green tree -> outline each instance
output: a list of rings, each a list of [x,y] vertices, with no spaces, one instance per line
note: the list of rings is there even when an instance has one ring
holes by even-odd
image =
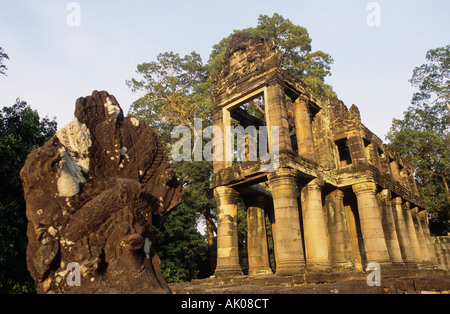
[[[276,43],[283,56],[284,68],[288,69],[296,75],[321,96],[335,96],[331,86],[325,83],[325,78],[331,74],[330,67],[333,62],[332,57],[327,53],[320,51],[313,51],[311,45],[312,41],[306,28],[296,25],[289,20],[276,13],[271,17],[264,15],[260,15],[258,19],[258,26],[241,30],[235,30],[234,32],[214,46],[208,62],[209,69],[211,73],[217,73],[226,50],[228,44],[234,33],[244,32],[254,36],[259,36],[263,38],[267,41],[272,40]]]
[[[449,229],[448,222],[450,218],[450,192],[449,188],[450,168],[450,111],[448,107],[448,86],[445,92],[445,86],[449,81],[445,79],[450,70],[450,46],[431,50],[427,54],[427,63],[413,70],[413,78],[409,81],[415,86],[419,86],[419,91],[413,95],[412,103],[404,113],[403,119],[394,119],[392,126],[387,136],[391,147],[403,157],[412,156],[415,172],[415,176],[420,194],[430,213],[430,226],[433,233],[439,235],[446,235]]]
[[[130,114],[134,115],[145,121],[161,134],[164,145],[170,143],[170,133],[174,126],[188,126],[194,133],[194,118],[201,118],[206,122],[211,120],[210,89],[209,74],[202,62],[200,55],[194,52],[184,57],[172,52],[158,54],[157,61],[138,65],[136,73],[141,77],[137,79],[133,78],[125,83],[135,92],[141,92],[145,94],[131,105]]]
[[[162,226],[154,226],[153,229],[155,241],[155,248],[161,261],[162,272],[165,278],[168,282],[185,282],[200,277],[204,277],[208,275],[205,271],[209,268],[206,265],[207,258],[206,254],[207,250],[207,243],[204,237],[200,234],[196,228],[196,223],[198,215],[195,209],[190,207],[185,204],[180,204],[168,218]]]
[[[10,60],[9,59],[9,57],[6,53],[2,47],[0,47],[0,74],[6,75],[6,72],[5,72],[7,69],[6,65],[3,64],[3,60],[6,59]]]
[[[412,78],[410,81],[412,85],[419,88],[419,92],[415,93],[413,99],[413,103],[429,102],[431,99],[431,104],[442,102],[445,102],[450,111],[450,44],[444,47],[429,50],[426,55],[427,63],[414,69]]]
[[[248,253],[247,232],[248,228],[247,227],[247,210],[243,199],[240,198],[238,201],[238,211],[237,215],[238,221],[237,225],[238,235],[238,241],[239,261],[243,274],[248,274],[249,267],[248,260]]]
[[[27,239],[26,235],[27,221],[25,214],[25,203],[22,185],[19,174],[29,153],[36,148],[44,144],[56,131],[56,121],[51,121],[47,118],[40,119],[38,113],[30,108],[26,103],[18,99],[12,107],[5,107],[0,112],[0,150],[2,151],[0,165],[0,209],[0,237],[1,241],[0,252],[0,292],[4,293],[13,292],[26,292],[34,290],[34,285],[28,273],[26,265],[26,251]]]
[[[166,152],[170,157],[170,148],[178,139],[171,139],[171,132],[175,126],[185,126],[191,129],[192,155],[195,149],[196,142],[193,141],[195,132],[194,118],[200,118],[204,128],[212,123],[211,119],[210,90],[209,75],[199,55],[194,52],[184,57],[172,52],[159,54],[156,61],[138,65],[137,72],[141,78],[128,80],[127,84],[134,92],[141,92],[145,94],[131,105],[130,113],[144,120],[159,133]],[[207,220],[209,252],[206,258],[213,263],[213,235],[215,228],[215,202],[212,192],[209,188],[209,184],[212,173],[212,163],[207,161],[182,161],[172,163],[178,178],[184,188],[184,210],[193,210]],[[164,273],[172,280],[179,280],[173,277],[173,266],[168,259],[162,265]],[[192,269],[205,268],[193,260],[180,266]],[[166,246],[160,244],[158,254],[162,256],[173,257]],[[169,228],[177,216],[174,212],[167,219],[163,228]],[[197,236],[195,232],[183,234],[195,240]],[[179,239],[179,245],[183,247],[183,241],[188,241],[188,238]],[[193,225],[195,230],[195,220],[189,220]],[[202,250],[205,246],[199,246],[198,251]],[[177,246],[176,241],[170,246]],[[190,277],[179,275],[183,278]]]

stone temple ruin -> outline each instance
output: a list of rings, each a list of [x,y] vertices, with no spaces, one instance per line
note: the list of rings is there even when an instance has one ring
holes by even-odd
[[[237,34],[231,39],[218,75],[212,76],[214,124],[224,129],[233,125],[279,127],[279,166],[276,171],[269,172],[261,171],[261,160],[249,161],[249,136],[246,135],[246,153],[243,162],[234,162],[225,156],[214,161],[214,173],[212,185],[218,204],[217,266],[215,272],[215,278],[242,275],[238,250],[237,217],[238,199],[242,198],[247,208],[248,230],[247,238],[249,274],[295,275],[310,271],[326,272],[343,270],[364,271],[370,263],[376,263],[385,269],[437,269],[437,261],[430,235],[427,211],[419,196],[410,159],[402,159],[362,124],[358,108],[354,105],[349,109],[338,99],[320,99],[300,80],[282,66],[282,55],[273,43],[245,34]],[[274,244],[275,268],[270,266],[265,223],[266,214],[270,220]],[[219,149],[219,154],[226,154],[226,147]]]
[[[226,141],[218,145],[214,137],[215,158],[212,184],[218,208],[217,249],[217,265],[214,276],[208,280],[243,277],[239,261],[237,225],[238,198],[243,200],[247,209],[248,232],[247,237],[249,275],[276,274],[276,283],[294,277],[295,283],[306,283],[299,274],[319,274],[320,283],[336,273],[362,272],[375,263],[385,269],[414,271],[446,273],[449,266],[449,237],[430,237],[427,211],[419,198],[410,159],[401,159],[362,124],[358,108],[354,105],[349,109],[338,99],[320,99],[303,83],[282,66],[282,56],[274,44],[245,34],[237,34],[231,40],[218,74],[211,77],[213,88],[213,123],[224,131],[230,126],[278,127],[278,136],[259,137],[259,141],[278,144],[277,167],[268,170],[261,155],[251,159],[250,144],[255,140],[246,134],[242,162],[232,162]],[[92,95],[77,100],[74,120],[62,129],[43,146],[30,153],[21,174],[27,206],[28,230],[27,265],[41,293],[183,293],[183,288],[165,283],[153,243],[152,225],[155,219],[163,220],[171,210],[182,202],[182,189],[155,133],[144,123],[132,117],[125,117],[115,98],[107,93],[94,91]],[[270,263],[266,224],[266,215],[270,222],[275,262]],[[71,281],[76,270],[79,274],[79,282]]]

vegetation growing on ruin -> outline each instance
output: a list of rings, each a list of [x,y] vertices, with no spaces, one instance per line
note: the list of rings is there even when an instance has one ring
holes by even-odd
[[[427,205],[427,209],[431,215],[430,224],[431,232],[437,235],[446,235],[449,230],[450,208],[450,116],[450,45],[443,47],[429,50],[426,55],[426,63],[414,69],[410,83],[419,89],[412,97],[411,105],[406,110],[402,119],[394,119],[387,137],[392,148],[403,157],[411,156],[415,170],[415,177],[421,197]]]

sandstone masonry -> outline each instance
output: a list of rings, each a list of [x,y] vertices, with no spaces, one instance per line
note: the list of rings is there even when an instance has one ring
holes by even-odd
[[[218,74],[211,77],[213,85],[213,104],[214,124],[224,129],[229,126],[278,126],[280,139],[269,138],[268,142],[279,140],[279,166],[275,172],[261,172],[261,160],[250,161],[247,146],[244,162],[234,162],[224,156],[223,161],[214,160],[214,173],[212,185],[218,204],[218,228],[216,277],[236,276],[242,274],[239,262],[237,224],[237,209],[239,197],[247,205],[249,275],[264,274],[295,275],[310,271],[365,271],[368,263],[374,262],[385,268],[435,270],[448,268],[448,240],[430,237],[426,208],[419,197],[410,158],[402,159],[361,123],[360,112],[354,104],[349,109],[337,98],[320,99],[303,82],[282,66],[282,56],[274,43],[244,34],[236,34],[231,40]],[[270,266],[268,255],[265,215],[270,219],[274,245],[275,267]],[[250,142],[247,135],[246,146]]]

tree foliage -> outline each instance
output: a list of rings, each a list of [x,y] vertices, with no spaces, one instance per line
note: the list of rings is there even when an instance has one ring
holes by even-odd
[[[450,111],[450,44],[444,47],[429,50],[426,55],[426,59],[428,63],[414,69],[412,78],[410,81],[412,85],[419,88],[419,92],[415,93],[413,99],[413,104],[431,101],[431,104],[445,102]]]
[[[445,96],[444,88],[436,88],[438,84],[443,85],[450,70],[450,46],[431,50],[427,54],[428,63],[414,69],[411,84],[419,87],[419,91],[413,95],[412,103],[404,113],[403,119],[394,119],[392,126],[387,136],[391,147],[403,157],[412,156],[416,179],[421,197],[426,204],[431,216],[431,231],[436,234],[446,234],[448,230],[448,221],[450,217],[450,192],[449,188],[450,168],[450,110],[448,106],[448,95]]]
[[[6,59],[10,60],[9,59],[9,57],[6,53],[2,47],[0,47],[0,74],[6,75],[6,70],[8,70],[6,66],[6,65],[3,64],[3,60]]]
[[[204,277],[209,275],[203,271],[209,269],[206,265],[207,259],[207,243],[204,237],[196,230],[196,224],[198,213],[191,207],[185,204],[181,204],[169,217],[162,226],[154,226],[153,229],[155,241],[155,247],[161,260],[162,271],[165,278],[168,282],[185,282],[200,277]]]
[[[211,110],[209,90],[208,72],[202,62],[200,55],[194,52],[184,57],[172,52],[158,54],[157,60],[149,63],[144,63],[137,66],[137,73],[142,78],[138,79],[133,78],[125,83],[135,92],[140,91],[145,94],[131,105],[130,113],[144,120],[158,131],[164,137],[163,141],[168,142],[167,136],[173,127],[179,125],[188,126],[194,132],[194,118],[210,119]]]
[[[0,112],[0,149],[2,153],[0,159],[0,175],[2,179],[0,183],[0,238],[2,242],[0,249],[0,292],[27,292],[33,285],[26,268],[26,251],[27,239],[26,234],[27,222],[25,214],[25,203],[22,185],[19,174],[29,153],[36,148],[43,145],[56,131],[56,121],[51,121],[47,118],[40,119],[38,113],[30,108],[27,103],[19,100],[11,107],[5,107]]]

